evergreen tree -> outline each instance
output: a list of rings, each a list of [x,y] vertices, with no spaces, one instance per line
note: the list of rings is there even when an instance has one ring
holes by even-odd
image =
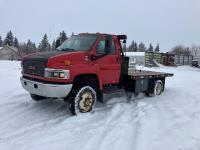
[[[158,43],[155,49],[155,52],[159,52],[160,50],[159,44]]]
[[[36,52],[37,49],[35,43],[31,42],[31,40],[29,39],[26,45],[26,49],[27,53],[32,53]]]
[[[128,51],[133,51],[134,43],[136,42],[132,41],[131,45],[128,47]]]
[[[37,47],[35,43],[33,41],[32,43],[32,47],[35,53],[37,51]]]
[[[133,51],[136,52],[138,51],[137,43],[135,42],[134,44]]]
[[[15,37],[14,40],[14,48],[15,46],[18,50],[19,48],[19,43],[17,37]]]
[[[60,40],[60,44],[62,44],[65,40],[69,39],[68,38],[66,34],[65,31],[62,31],[60,34],[59,38]]]
[[[56,43],[55,38],[52,43],[52,47],[51,45],[52,50],[55,50],[56,48]]]
[[[39,44],[38,49],[40,51],[50,51],[51,49],[51,47],[48,41],[48,38],[46,34],[45,34],[42,40]]]
[[[3,45],[14,46],[14,43],[13,38],[14,40],[12,32],[10,30],[7,34],[5,40],[4,38],[4,42]]]
[[[19,43],[19,49],[18,50],[20,55],[23,56],[29,53],[26,51],[27,47],[27,44],[25,43]]]
[[[0,47],[4,46],[3,45],[3,43],[1,35],[0,36]]]
[[[136,52],[138,48],[137,47],[137,43],[133,41],[132,41],[131,45],[128,47],[128,51],[132,51]]]
[[[29,38],[26,44],[26,49],[27,53],[31,53],[33,51],[32,48],[32,44],[30,40]]]
[[[56,48],[60,46],[64,41],[68,39],[67,35],[66,35],[65,31],[61,31],[63,32],[60,32],[59,37],[57,38],[55,46]]]
[[[141,42],[138,46],[138,52],[145,52],[146,50],[145,44]]]
[[[154,49],[151,43],[150,44],[148,50],[149,52],[153,52]]]

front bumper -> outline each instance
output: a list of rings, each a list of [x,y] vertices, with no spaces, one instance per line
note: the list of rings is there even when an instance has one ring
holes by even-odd
[[[61,85],[59,84],[48,84],[34,81],[26,79],[22,77],[20,78],[22,86],[26,91],[27,91],[32,94],[35,94],[41,96],[53,98],[63,98],[67,96],[71,90],[72,86],[72,84]]]

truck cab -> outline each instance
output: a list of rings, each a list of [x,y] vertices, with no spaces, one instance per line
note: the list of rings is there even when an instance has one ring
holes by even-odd
[[[22,63],[22,72],[21,83],[24,89],[29,92],[33,100],[37,101],[49,98],[63,98],[68,104],[69,109],[72,114],[75,115],[92,111],[97,101],[103,102],[103,91],[108,87],[112,87],[125,88],[125,90],[129,90],[135,92],[150,92],[151,94],[158,95],[164,90],[164,77],[170,74],[162,74],[139,72],[130,75],[128,71],[128,58],[123,55],[121,42],[126,43],[127,35],[122,35],[100,34],[102,33],[93,34],[83,33],[85,34],[74,35],[68,39],[53,51],[32,54],[23,58]],[[154,92],[156,87],[158,91]]]
[[[84,95],[85,99],[88,97],[96,96],[98,101],[102,101],[102,96],[103,86],[113,84],[119,84],[120,77],[121,73],[121,53],[120,55],[121,48],[120,39],[126,38],[126,36],[122,36],[103,34],[81,34],[73,36],[67,40],[53,51],[49,52],[37,53],[30,55],[26,56],[22,61],[22,74],[21,81],[22,85],[30,94],[33,99],[37,101],[42,99],[49,98],[65,98],[72,105],[75,98],[73,93],[81,92],[83,87],[88,86],[93,93]],[[77,114],[79,112],[75,112],[75,108],[70,108],[73,114]],[[91,103],[89,100],[87,103]],[[90,111],[89,109],[84,111]],[[93,105],[94,101],[93,103],[89,105]]]

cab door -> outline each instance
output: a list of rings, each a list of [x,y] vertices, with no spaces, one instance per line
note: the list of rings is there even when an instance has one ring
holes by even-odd
[[[119,55],[116,50],[116,45],[115,45],[113,36],[109,35],[103,35],[99,40],[96,46],[95,47],[95,57],[96,55],[95,63],[99,70],[99,72],[103,81],[103,84],[114,84],[119,83],[120,71],[121,67],[120,63],[120,59]]]

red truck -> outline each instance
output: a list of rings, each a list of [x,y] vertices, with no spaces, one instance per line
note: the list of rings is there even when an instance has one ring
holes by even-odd
[[[33,100],[37,101],[46,99],[47,98],[63,98],[68,104],[69,109],[72,114],[75,115],[92,111],[94,108],[96,101],[103,102],[103,93],[108,91],[113,92],[113,89],[118,89],[122,88],[135,93],[144,92],[150,96],[160,95],[164,91],[165,83],[165,77],[173,76],[174,74],[136,70],[131,70],[129,67],[129,58],[125,56],[122,50],[122,44],[126,43],[127,35],[116,35],[96,33],[97,34],[90,34],[86,33],[84,34],[75,35],[68,39],[53,51],[49,52],[37,53],[29,55],[23,58],[22,63],[22,72],[21,83],[24,89],[28,91]]]

